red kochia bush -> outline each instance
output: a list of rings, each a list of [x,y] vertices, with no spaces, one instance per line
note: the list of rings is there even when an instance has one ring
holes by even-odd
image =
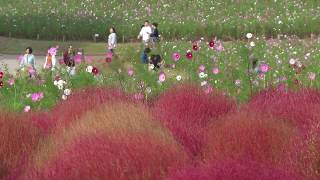
[[[62,127],[55,132],[51,134],[47,141],[40,145],[37,152],[33,154],[33,158],[23,176],[23,179],[125,179],[158,179],[165,176],[168,171],[172,168],[183,165],[188,162],[188,157],[181,147],[175,140],[167,129],[163,127],[160,122],[152,120],[152,116],[145,105],[137,103],[121,102],[108,102],[82,116],[81,118],[73,122],[67,127]]]
[[[89,89],[84,89],[76,91],[65,101],[61,101],[55,105],[55,107],[48,113],[41,113],[41,117],[37,116],[33,122],[42,129],[48,132],[54,131],[57,126],[67,126],[73,121],[79,118],[87,112],[94,109],[104,103],[109,101],[118,100],[122,100],[126,99],[125,95],[121,91],[116,89],[102,88],[87,88]]]
[[[241,112],[225,117],[220,121],[216,123],[212,123],[208,128],[209,128],[207,135],[207,145],[204,151],[204,159],[207,161],[215,160],[247,158],[247,157],[258,162],[279,166],[296,167],[297,165],[296,159],[292,159],[291,152],[294,150],[293,140],[297,141],[300,139],[295,139],[297,132],[294,127],[290,126],[289,124],[279,120],[274,120],[252,112]],[[300,142],[294,142],[295,144]]]
[[[176,166],[180,166],[184,159],[180,159],[179,152],[173,147],[160,145],[158,139],[143,134],[139,135],[135,134],[126,137],[122,136],[89,135],[78,139],[61,151],[56,159],[50,163],[41,171],[26,178],[35,179],[162,179],[170,168],[175,168]]]
[[[211,180],[216,180],[220,179],[227,180],[235,180],[239,179],[252,180],[268,180],[273,179],[286,180],[284,179],[297,180],[302,179],[301,177],[293,172],[288,172],[287,170],[276,168],[270,167],[256,162],[249,159],[239,160],[225,159],[225,160],[213,162],[207,165],[203,165],[199,167],[191,167],[180,170],[171,175],[168,179],[171,180],[192,180],[196,179]]]
[[[235,108],[235,103],[226,97],[221,95],[213,94],[206,95],[202,89],[191,85],[184,85],[182,86],[175,87],[161,95],[158,100],[155,101],[153,111],[156,118],[160,121],[168,128],[169,128],[176,138],[186,149],[192,156],[197,156],[204,142],[203,136],[205,128],[210,121],[213,121],[222,115],[224,115]]]
[[[0,114],[0,179],[1,179],[10,174],[13,177],[15,177],[15,174],[22,170],[28,159],[28,157],[31,153],[36,147],[39,142],[41,135],[40,131],[36,128],[30,123],[26,121],[17,115],[15,115],[10,113],[2,112]]]
[[[301,129],[307,129],[316,121],[320,120],[319,116],[320,108],[320,90],[304,89],[295,92],[291,90],[286,91],[282,91],[275,89],[269,89],[259,93],[259,94],[253,97],[248,104],[247,108],[267,114],[278,118],[287,120],[291,122]]]

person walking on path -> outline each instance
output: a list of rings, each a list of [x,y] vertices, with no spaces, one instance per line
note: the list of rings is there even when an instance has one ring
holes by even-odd
[[[109,31],[110,33],[108,37],[108,53],[110,53],[114,54],[114,51],[117,46],[117,38],[116,31],[114,27],[111,27]]]
[[[150,40],[150,36],[152,33],[152,28],[150,26],[149,21],[145,21],[144,25],[141,30],[138,36],[138,39],[142,38],[142,42],[145,46],[146,48],[149,44]]]
[[[31,47],[27,47],[25,53],[25,54],[21,60],[20,65],[20,69],[19,67],[18,71],[23,70],[25,70],[25,68],[28,68],[28,71],[31,78],[35,73],[36,72],[35,63],[35,56],[31,53],[33,53],[33,51]]]

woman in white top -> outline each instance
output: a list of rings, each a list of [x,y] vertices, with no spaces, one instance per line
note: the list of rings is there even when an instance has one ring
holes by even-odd
[[[116,31],[114,27],[111,27],[109,31],[110,33],[108,37],[108,52],[113,54],[114,52],[115,47],[116,49],[117,43],[117,38]]]
[[[23,58],[20,63],[20,68],[17,70],[25,70],[23,69],[27,66],[31,66],[34,72],[36,71],[35,64],[35,58],[33,54],[32,53],[33,51],[31,47],[27,47],[26,50],[25,54]]]

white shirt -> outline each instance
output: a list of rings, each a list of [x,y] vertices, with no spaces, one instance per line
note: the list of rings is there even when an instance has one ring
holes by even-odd
[[[23,68],[24,66],[31,65],[35,70],[35,58],[33,54],[25,54],[21,62],[20,63],[20,68]]]
[[[144,41],[148,41],[150,39],[150,35],[152,32],[152,30],[150,26],[144,26],[141,30],[139,34],[139,36],[142,36],[142,40]]]
[[[117,42],[117,38],[116,33],[111,33],[108,37],[108,45],[109,49],[113,49],[116,48]]]

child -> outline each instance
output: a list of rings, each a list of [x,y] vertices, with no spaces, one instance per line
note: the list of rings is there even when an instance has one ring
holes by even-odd
[[[154,69],[155,70],[156,70],[163,67],[164,65],[164,61],[160,55],[151,55],[150,61],[149,64],[153,65]]]
[[[149,59],[148,55],[151,51],[150,48],[145,48],[145,49],[141,55],[140,57],[141,63],[146,64],[148,64]]]
[[[55,68],[56,63],[56,59],[57,47],[52,47],[48,49],[48,51],[44,65],[44,69],[48,69],[51,68],[52,72]]]
[[[35,58],[33,54],[32,55],[33,51],[31,47],[27,47],[25,53],[25,54],[22,59],[20,63],[20,69],[19,67],[18,71],[23,70],[27,66],[31,66],[29,70],[30,77],[32,77],[32,75],[36,72],[35,63]]]
[[[159,41],[159,32],[157,26],[158,28],[158,24],[157,23],[153,23],[152,26],[152,30],[153,30],[151,35],[150,35],[152,43],[155,43]]]
[[[110,33],[108,37],[108,53],[112,53],[113,54],[114,52],[115,47],[116,49],[117,43],[117,38],[116,31],[114,27],[111,27],[109,31]]]
[[[146,48],[149,44],[150,38],[150,36],[152,32],[152,30],[149,24],[149,21],[145,21],[144,25],[141,30],[138,36],[138,38],[139,40],[142,36],[142,41]]]
[[[67,66],[67,70],[70,75],[75,75],[75,61],[74,59],[75,55],[75,51],[74,51],[72,46],[70,46],[67,52],[66,50],[63,56],[63,59],[66,66]]]

